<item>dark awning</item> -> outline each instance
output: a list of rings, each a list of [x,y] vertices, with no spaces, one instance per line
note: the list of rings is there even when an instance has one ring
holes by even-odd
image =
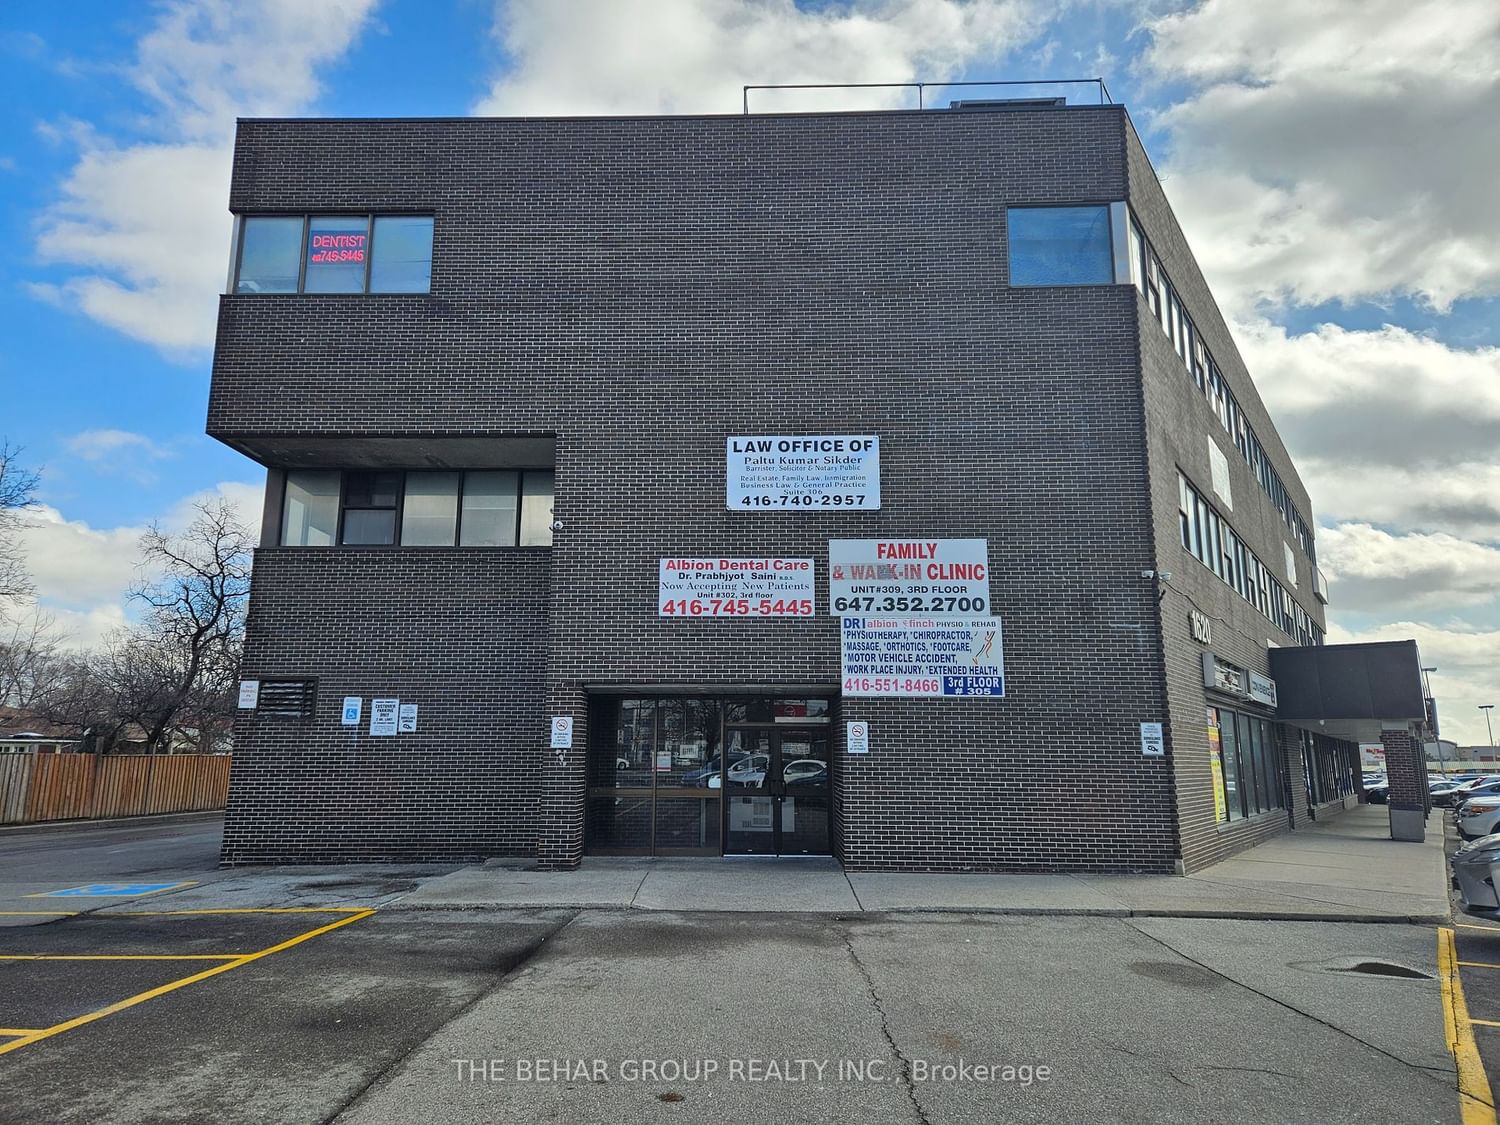
[[[1378,738],[1379,722],[1421,722],[1425,716],[1425,701],[1421,684],[1420,659],[1415,640],[1353,644],[1272,648],[1268,654],[1270,674],[1277,684],[1277,718],[1298,724],[1322,728],[1345,737]]]

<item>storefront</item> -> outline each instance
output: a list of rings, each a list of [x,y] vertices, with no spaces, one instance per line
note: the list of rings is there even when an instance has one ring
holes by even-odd
[[[831,737],[832,697],[598,695],[591,698],[585,849],[592,854],[635,855],[831,855],[833,801]]]

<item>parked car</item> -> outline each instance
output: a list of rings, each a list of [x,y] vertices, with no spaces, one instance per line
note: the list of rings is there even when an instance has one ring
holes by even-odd
[[[763,784],[770,759],[767,753],[753,753],[740,760],[730,764],[726,773],[727,782],[732,785],[751,787],[759,787]]]
[[[698,768],[683,775],[680,784],[684,787],[718,788],[717,782],[722,764],[720,755],[715,755]],[[731,767],[748,755],[743,751],[730,751],[729,756]]]
[[[1459,888],[1462,908],[1466,913],[1492,919],[1500,918],[1500,896],[1497,896],[1496,884],[1500,879],[1500,833],[1482,837],[1461,847],[1453,856],[1451,862],[1453,873]]]
[[[794,760],[786,763],[783,770],[784,781],[789,784],[802,785],[817,785],[826,784],[829,779],[829,772],[827,762],[810,758]]]
[[[1469,800],[1457,813],[1457,826],[1460,836],[1465,839],[1476,839],[1500,832],[1500,796],[1492,796]]]
[[[1457,808],[1472,797],[1485,796],[1500,791],[1500,776],[1490,775],[1485,777],[1465,782],[1444,795],[1441,801],[1434,797],[1434,802]]]

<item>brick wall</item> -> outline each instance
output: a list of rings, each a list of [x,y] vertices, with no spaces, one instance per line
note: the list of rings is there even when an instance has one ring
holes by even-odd
[[[222,858],[228,864],[445,859],[535,853],[539,774],[544,767],[548,560],[545,550],[348,549],[262,549],[256,553],[247,645],[241,676],[247,679],[317,677],[316,714],[304,723],[241,710],[234,727],[235,752]],[[368,735],[370,698],[393,697],[418,705],[418,732],[388,738]],[[365,711],[358,728],[340,725],[343,696],[361,695]]]

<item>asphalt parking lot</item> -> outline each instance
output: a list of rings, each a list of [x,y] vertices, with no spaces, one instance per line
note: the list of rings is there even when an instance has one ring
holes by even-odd
[[[1175,917],[1069,917],[947,913],[779,914],[597,909],[406,909],[401,902],[434,868],[199,870],[138,825],[139,843],[190,886],[133,897],[48,898],[33,882],[60,888],[114,880],[153,874],[111,847],[65,847],[70,834],[87,846],[95,832],[83,826],[26,843],[41,879],[11,885],[7,902],[57,908],[0,931],[0,1122],[433,1123],[496,1121],[629,1122],[732,1120],[947,1122],[1034,1121],[1460,1122],[1463,1118],[1445,1020],[1442,930],[1429,925]],[[1500,968],[1500,927],[1449,931],[1471,1006],[1475,1033],[1500,1036]],[[202,827],[159,827],[191,852]]]

